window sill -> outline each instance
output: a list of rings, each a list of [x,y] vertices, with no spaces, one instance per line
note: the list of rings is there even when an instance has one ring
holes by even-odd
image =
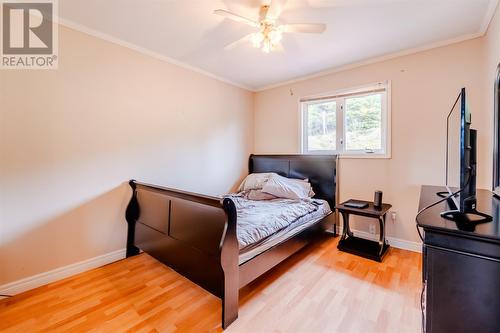
[[[389,154],[363,154],[365,155],[359,154],[340,154],[339,157],[341,159],[390,159],[393,157]]]
[[[347,154],[340,154],[336,152],[332,151],[319,151],[317,152],[304,152],[301,154],[308,155],[335,155],[339,156],[340,159],[392,159],[392,157],[390,153],[384,154]]]

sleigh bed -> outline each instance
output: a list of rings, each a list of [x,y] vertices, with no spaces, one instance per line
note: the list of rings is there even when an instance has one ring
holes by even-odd
[[[313,217],[293,228],[285,228],[242,251],[237,235],[237,216],[236,199],[229,197],[219,198],[186,192],[133,181],[128,182],[134,191],[126,212],[128,226],[126,257],[137,255],[142,250],[207,290],[222,300],[222,327],[227,328],[238,316],[238,290],[246,285],[301,249],[326,231],[336,233],[335,215],[329,212]],[[273,172],[289,178],[309,179],[315,194],[314,199],[325,200],[333,210],[336,198],[336,156],[310,155],[251,155],[249,159],[249,173]]]

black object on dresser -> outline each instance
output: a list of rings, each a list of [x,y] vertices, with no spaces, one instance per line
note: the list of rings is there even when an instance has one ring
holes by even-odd
[[[477,206],[479,210],[493,216],[493,221],[476,225],[470,222],[454,222],[441,217],[440,213],[448,208],[446,201],[434,206],[417,215],[417,225],[424,229],[423,264],[425,330],[428,333],[455,332],[453,333],[467,332],[496,333],[500,331],[500,200],[493,197],[492,192],[485,190],[476,190]],[[444,187],[422,186],[420,197],[419,210],[441,199],[436,193],[444,191]]]
[[[385,238],[385,223],[387,211],[392,207],[390,204],[383,204],[380,208],[374,207],[374,202],[355,200],[359,203],[365,203],[366,208],[359,208],[351,207],[347,204],[354,200],[349,200],[341,204],[340,204],[335,207],[341,214],[343,218],[343,233],[338,245],[339,250],[364,257],[376,261],[381,262],[389,247]],[[349,226],[349,217],[351,214],[361,216],[378,219],[380,228],[379,241],[377,242],[353,236]]]

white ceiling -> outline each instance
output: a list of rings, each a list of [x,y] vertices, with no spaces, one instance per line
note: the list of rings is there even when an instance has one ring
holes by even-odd
[[[305,34],[285,34],[283,41],[284,52],[266,54],[248,44],[227,51],[223,47],[254,31],[254,28],[211,14],[215,8],[227,9],[251,18],[257,18],[259,5],[266,0],[64,0],[59,2],[61,23],[172,61],[183,64],[253,90],[324,71],[404,51],[483,35],[499,0],[287,0],[279,21],[286,23],[327,23],[327,31],[321,35]]]

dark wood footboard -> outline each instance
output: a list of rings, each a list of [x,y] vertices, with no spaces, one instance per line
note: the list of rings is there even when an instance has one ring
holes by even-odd
[[[332,214],[259,254],[243,263],[239,264],[239,249],[237,237],[237,212],[234,202],[229,198],[222,199],[132,181],[128,182],[134,192],[126,212],[126,219],[128,223],[127,250],[127,257],[138,254],[142,250],[222,299],[222,327],[226,329],[238,316],[238,293],[241,288],[285,260],[328,230],[336,234],[334,214]],[[306,155],[251,155],[249,161],[249,172],[275,172],[290,178],[309,179],[315,194],[315,198],[326,200],[333,209],[336,201],[336,156]]]
[[[132,181],[128,182],[134,192],[126,212],[126,217],[128,224],[127,249],[127,257],[138,254],[140,249],[149,254],[199,285],[221,299],[223,308],[222,321],[224,329],[238,317],[238,256],[239,252],[236,231],[236,209],[232,200],[227,197],[223,200],[216,198]]]

